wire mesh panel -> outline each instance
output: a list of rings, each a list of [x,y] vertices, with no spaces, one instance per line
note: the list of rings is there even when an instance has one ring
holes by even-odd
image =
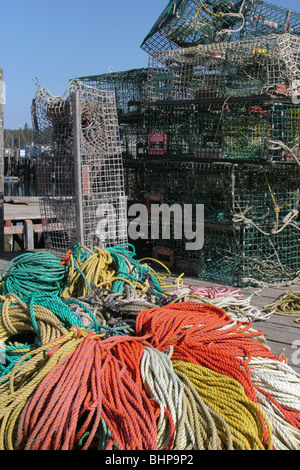
[[[54,97],[46,90],[38,87],[32,106],[32,113],[35,136],[38,192],[41,199],[41,212],[44,220],[46,248],[55,253],[63,254],[79,241],[92,249],[95,244],[108,246],[127,241],[126,200],[124,190],[123,169],[116,107],[114,93],[100,90],[87,86],[78,81],[73,81],[63,97]],[[78,111],[74,107],[74,97],[76,93],[78,101]],[[78,128],[73,124],[78,121]],[[79,213],[81,225],[79,229]],[[76,177],[76,167],[79,171]]]
[[[199,160],[263,161],[294,162],[299,159],[300,109],[298,104],[267,101],[239,101],[227,100],[222,102],[189,104],[185,103],[165,104],[153,106],[149,106],[145,115],[145,142],[148,146],[148,159],[162,158],[166,159]]]
[[[299,86],[300,72],[300,37],[289,34],[273,35],[233,42],[219,43],[166,51],[149,55],[148,101],[171,100],[186,100],[255,95],[266,93],[276,96],[284,96],[289,97],[296,94]]]
[[[170,0],[166,7],[142,43],[141,48],[150,53],[172,49],[183,48],[201,44],[205,44],[251,38],[274,33],[281,34],[288,32],[297,35],[300,30],[300,14],[283,6],[279,6],[260,0]]]
[[[32,106],[32,118],[34,131],[37,181],[37,193],[40,198],[40,210],[43,221],[45,247],[56,253],[62,253],[76,244],[77,240],[74,176],[74,164],[72,152],[73,141],[72,114],[70,99],[63,97],[53,97],[46,89],[38,87]]]

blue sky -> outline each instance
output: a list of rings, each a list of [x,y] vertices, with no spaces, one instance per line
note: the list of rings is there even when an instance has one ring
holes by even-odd
[[[33,79],[37,77],[41,85],[55,95],[62,95],[67,87],[69,79],[79,76],[107,73],[109,66],[118,71],[147,66],[148,56],[139,46],[168,2],[167,0],[109,0],[11,0],[7,3],[2,0],[0,10],[1,17],[0,40],[0,64],[4,69],[4,75],[6,90],[6,103],[4,109],[4,128],[22,128],[26,122],[31,126],[30,105],[36,89]],[[299,0],[274,0],[272,3],[300,11]]]

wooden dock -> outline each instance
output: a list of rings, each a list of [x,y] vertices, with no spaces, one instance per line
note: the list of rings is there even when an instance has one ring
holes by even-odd
[[[256,321],[251,324],[255,330],[263,331],[268,345],[274,354],[277,356],[284,350],[284,354],[289,364],[296,372],[300,373],[300,323],[295,322],[296,317],[273,315],[265,321]],[[300,280],[298,284],[291,286],[269,287],[261,289],[257,288],[249,288],[241,289],[241,292],[246,296],[252,295],[251,305],[262,308],[274,301],[287,290],[294,292],[300,292]],[[221,284],[194,278],[183,277],[184,285],[205,286],[205,287],[212,286],[219,287]],[[0,253],[0,266],[1,272],[9,262],[23,252]],[[167,284],[173,283],[175,279],[174,277],[167,280]]]

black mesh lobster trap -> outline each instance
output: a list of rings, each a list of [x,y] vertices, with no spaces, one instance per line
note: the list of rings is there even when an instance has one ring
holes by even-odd
[[[171,49],[184,48],[202,44],[208,44],[222,42],[229,42],[244,39],[249,39],[270,34],[283,34],[289,32],[299,36],[300,26],[300,14],[285,7],[278,6],[261,0],[170,0],[158,19],[143,41],[141,48],[149,53]]]
[[[99,90],[83,84],[79,81],[72,81],[63,97],[54,97],[44,88],[38,87],[32,105],[32,115],[35,138],[35,153],[37,165],[37,183],[42,217],[44,222],[44,231],[45,245],[48,250],[58,254],[63,254],[79,242],[90,248],[103,245],[108,246],[127,241],[127,217],[122,158],[114,92]]]
[[[299,160],[300,150],[299,144],[300,130],[300,108],[298,104],[266,100],[232,100],[213,101],[194,103],[172,102],[153,105],[149,105],[145,114],[145,139],[147,147],[147,159],[154,159],[217,161],[247,161],[260,162],[264,161],[294,163]]]
[[[198,250],[186,250],[186,240],[171,239],[167,240],[162,239],[154,241],[154,257],[165,264],[175,273],[188,275],[211,281],[238,287],[256,286],[260,284],[271,285],[287,283],[293,281],[299,274],[300,263],[299,240],[300,232],[297,224],[288,226],[279,233],[272,233],[272,226],[265,233],[252,226],[241,225],[205,224],[204,231],[204,243],[202,248]]]

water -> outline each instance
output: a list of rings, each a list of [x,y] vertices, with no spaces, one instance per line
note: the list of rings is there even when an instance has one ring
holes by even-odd
[[[33,197],[37,196],[37,193],[36,182],[32,181],[26,181],[22,178],[21,177],[20,181],[4,181],[4,196],[8,196],[12,197],[19,196]]]

